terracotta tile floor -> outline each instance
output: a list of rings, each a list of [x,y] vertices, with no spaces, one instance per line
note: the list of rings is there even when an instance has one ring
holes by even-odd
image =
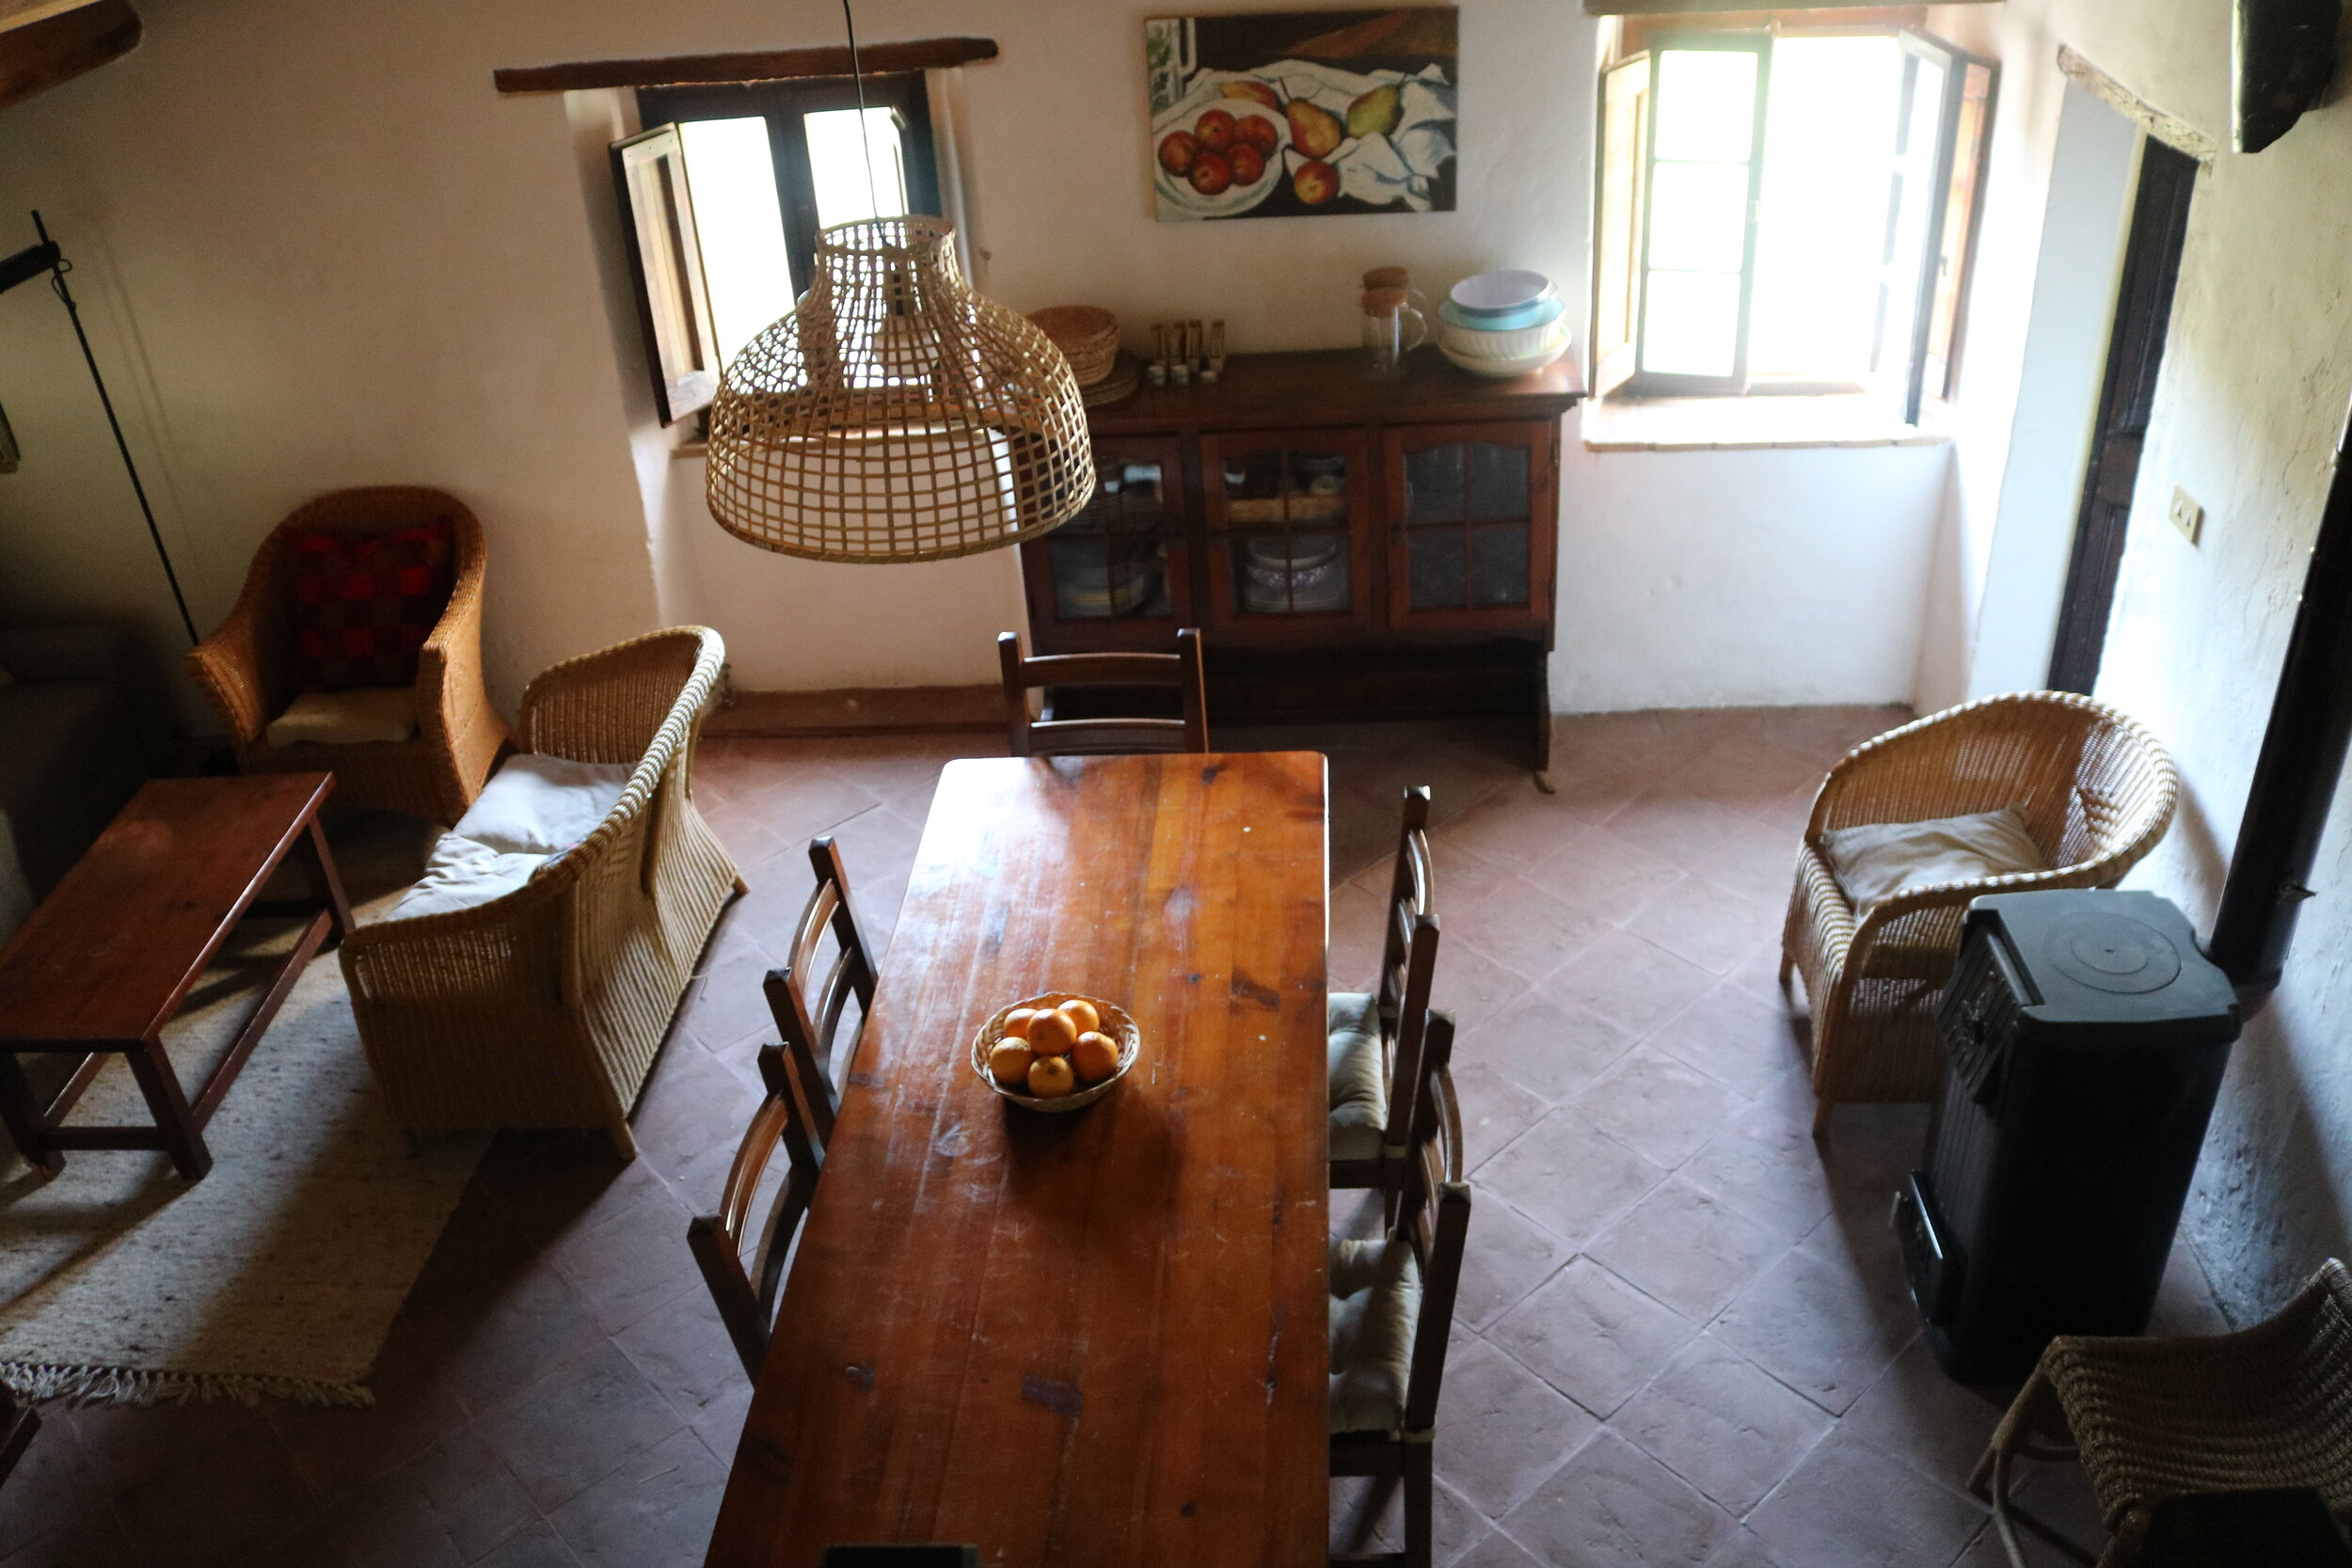
[[[1432,785],[1443,941],[1437,1000],[1461,1016],[1457,1063],[1478,1197],[1437,1445],[1438,1560],[1481,1568],[1667,1564],[1994,1568],[2003,1557],[1961,1485],[1998,1408],[1942,1380],[1916,1338],[1883,1217],[1894,1180],[1917,1151],[1925,1117],[1915,1109],[1842,1111],[1826,1149],[1812,1142],[1798,1032],[1774,985],[1777,926],[1793,842],[1822,768],[1847,746],[1900,720],[1887,708],[1608,715],[1562,723],[1550,798],[1539,795],[1493,733],[1384,726],[1238,732],[1241,744],[1314,746],[1332,757],[1333,985],[1369,981],[1400,787]],[[710,1205],[756,1092],[751,1049],[769,1027],[756,983],[805,894],[807,836],[836,834],[871,938],[889,933],[940,763],[993,748],[975,737],[707,745],[696,776],[704,806],[755,888],[723,923],[637,1115],[642,1158],[622,1166],[596,1137],[505,1136],[493,1149],[392,1333],[367,1412],[222,1406],[56,1411],[0,1499],[0,1565],[356,1565],[640,1568],[699,1563],[750,1393],[682,1244],[688,1215]],[[2203,1280],[2180,1255],[2159,1310],[2167,1327],[2218,1327]],[[1353,1484],[1334,1486],[1334,1541],[1390,1536],[1397,1524]],[[2049,1512],[2090,1530],[2070,1472],[2033,1481]]]

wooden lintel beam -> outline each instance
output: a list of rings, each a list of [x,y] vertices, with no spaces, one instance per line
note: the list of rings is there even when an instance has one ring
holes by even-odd
[[[88,4],[0,31],[0,108],[14,103],[125,55],[141,41],[142,24],[128,0],[97,0]]]
[[[536,67],[498,69],[492,73],[498,92],[512,94],[617,87],[721,85],[850,74],[850,55],[844,45],[788,50],[577,62]],[[995,40],[977,38],[944,38],[864,44],[859,64],[866,73],[887,73],[946,68],[998,57]]]

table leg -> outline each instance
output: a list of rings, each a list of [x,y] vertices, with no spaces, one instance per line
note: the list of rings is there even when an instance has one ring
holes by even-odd
[[[25,1162],[49,1179],[60,1174],[64,1164],[62,1153],[48,1143],[41,1131],[42,1108],[35,1103],[34,1097],[21,1062],[12,1052],[0,1051],[0,1125],[4,1125]]]
[[[157,1039],[148,1038],[125,1053],[126,1060],[147,1101],[167,1149],[183,1177],[193,1183],[209,1173],[213,1161],[176,1074]]]
[[[320,905],[333,919],[326,944],[332,945],[354,928],[353,918],[333,856],[318,818],[313,815],[294,847]]]

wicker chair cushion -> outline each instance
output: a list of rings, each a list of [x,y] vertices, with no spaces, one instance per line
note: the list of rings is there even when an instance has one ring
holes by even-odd
[[[504,852],[451,832],[440,836],[430,855],[423,877],[405,893],[386,918],[396,920],[416,918],[480,906],[521,887],[548,857],[543,854]]]
[[[479,797],[453,828],[453,832],[500,851],[552,856],[585,840],[618,804],[632,770],[628,765],[583,763],[543,753],[523,753],[512,757],[487,782]]]
[[[1330,1158],[1337,1160],[1376,1159],[1388,1114],[1388,1091],[1375,998],[1366,993],[1333,992],[1327,1000]]]
[[[266,728],[264,739],[272,748],[308,744],[358,744],[405,741],[418,733],[415,687],[355,688],[341,691],[304,691]]]
[[[1334,1433],[1391,1432],[1403,1422],[1422,1288],[1419,1259],[1405,1238],[1393,1236],[1386,1240],[1332,1239],[1329,1244],[1329,1430]]]
[[[1915,888],[2049,869],[2049,863],[2028,832],[2023,812],[2012,806],[2002,810],[1908,823],[1865,824],[1823,832],[1820,847],[1839,885],[1858,911]]]
[[[349,536],[315,531],[296,534],[289,541],[295,637],[294,684],[296,689],[334,691],[358,687],[412,686],[417,678],[420,651],[447,609],[453,584],[453,527],[445,515],[421,525],[370,536]]]

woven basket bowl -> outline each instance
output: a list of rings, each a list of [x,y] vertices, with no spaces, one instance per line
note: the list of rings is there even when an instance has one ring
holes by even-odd
[[[1029,318],[1059,348],[1070,362],[1075,378],[1082,387],[1097,383],[1110,372],[1120,347],[1120,323],[1110,311],[1091,306],[1056,306],[1031,313]]]
[[[993,1014],[976,1033],[969,1055],[974,1071],[995,1094],[1015,1104],[1044,1114],[1062,1114],[1077,1110],[1110,1093],[1129,1071],[1139,1054],[1140,1034],[1133,1018],[1121,1007],[1102,999],[1071,992],[1051,992],[1009,1004]],[[1004,1022],[1010,1013],[1020,1008],[1051,1009],[1073,998],[1089,1001],[1101,1015],[1104,1031],[1120,1044],[1119,1065],[1108,1078],[1057,1099],[1043,1099],[1003,1087],[988,1069],[989,1052],[1004,1037]]]

